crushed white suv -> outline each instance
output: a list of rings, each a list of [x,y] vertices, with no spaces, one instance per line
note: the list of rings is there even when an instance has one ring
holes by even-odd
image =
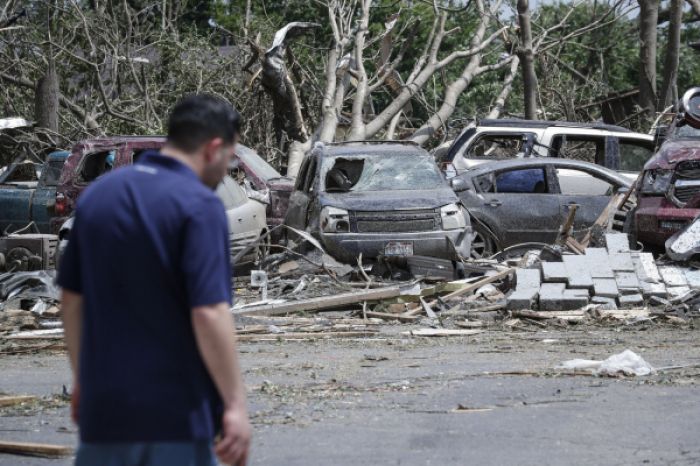
[[[633,132],[622,127],[600,123],[582,123],[512,119],[487,119],[476,121],[465,128],[458,137],[434,150],[433,155],[448,178],[488,161],[536,156],[546,156],[580,160],[597,164],[616,171],[632,181],[636,179],[645,162],[650,159],[654,151],[654,139],[651,135]],[[560,179],[568,179],[576,190],[585,189],[587,178],[577,173],[560,173]]]

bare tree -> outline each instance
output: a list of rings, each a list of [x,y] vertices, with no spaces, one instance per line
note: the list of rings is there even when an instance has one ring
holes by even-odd
[[[652,117],[657,106],[656,71],[657,45],[657,31],[658,13],[660,0],[637,0],[640,8],[639,17],[640,59],[639,78],[640,100],[640,105],[645,111],[648,117]]]
[[[524,109],[524,114],[526,119],[537,119],[537,77],[535,71],[531,21],[528,0],[517,0],[517,7],[520,38],[520,46],[518,52],[520,58],[522,70]]]
[[[678,100],[677,80],[679,61],[679,52],[680,48],[683,5],[683,0],[671,0],[671,10],[670,21],[668,29],[667,49],[666,47],[663,75],[663,84],[660,90],[659,95],[658,109],[661,111],[673,102]]]

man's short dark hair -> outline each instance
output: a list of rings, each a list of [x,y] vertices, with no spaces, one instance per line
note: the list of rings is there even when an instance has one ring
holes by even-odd
[[[167,140],[169,144],[185,152],[193,152],[210,140],[219,137],[227,144],[232,144],[236,135],[240,129],[240,115],[230,104],[218,97],[207,94],[198,94],[185,97],[174,107],[169,118]]]

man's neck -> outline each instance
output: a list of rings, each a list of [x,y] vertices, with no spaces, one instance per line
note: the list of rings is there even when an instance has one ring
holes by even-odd
[[[199,162],[199,158],[195,156],[189,155],[173,147],[166,144],[165,146],[161,148],[160,153],[165,156],[170,157],[180,162],[188,167],[201,179],[203,168]]]

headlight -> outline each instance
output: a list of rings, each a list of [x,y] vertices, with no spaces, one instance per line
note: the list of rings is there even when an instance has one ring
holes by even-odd
[[[452,203],[442,207],[441,210],[442,230],[462,229],[465,228],[466,224],[465,214],[462,208],[456,204]]]
[[[645,173],[642,181],[641,192],[647,194],[665,195],[670,187],[674,172],[673,170],[650,170]]]
[[[349,232],[349,214],[347,210],[331,207],[324,207],[321,212],[320,219],[321,228],[323,232],[334,233],[345,233]]]

